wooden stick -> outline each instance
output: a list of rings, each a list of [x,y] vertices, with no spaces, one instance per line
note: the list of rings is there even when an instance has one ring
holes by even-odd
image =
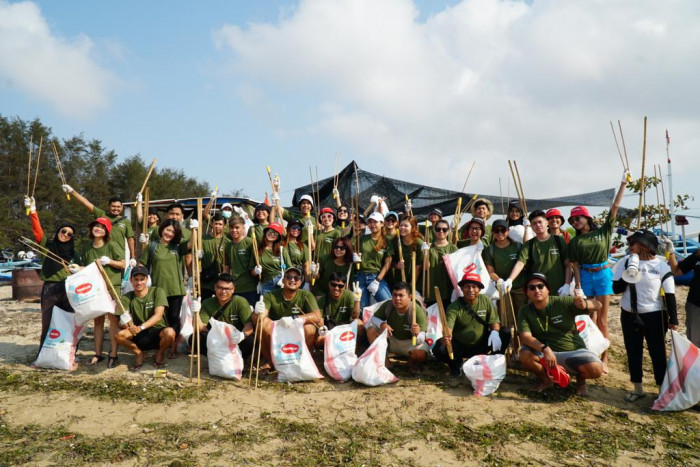
[[[20,237],[19,240],[22,243],[48,259],[50,259],[58,263],[68,272],[69,263],[57,255],[41,245],[30,240],[25,237]]]
[[[370,202],[370,203],[363,213],[363,214],[365,217],[369,215],[374,209],[376,205],[376,203],[374,202]]]
[[[31,173],[32,150],[33,144],[33,135],[30,135],[29,154],[28,163],[27,180],[27,184],[26,195],[28,198],[30,193]],[[29,208],[27,208],[27,216],[29,213]]]
[[[519,185],[520,191],[522,198],[523,209],[526,214],[528,211],[526,201],[519,171],[517,164],[517,161],[514,160],[513,163],[517,177],[517,181]]]
[[[416,262],[416,252],[412,250],[411,254],[412,274],[411,273],[412,301],[412,326],[416,324]],[[416,336],[412,334],[412,345],[416,347]]]
[[[623,134],[620,120],[618,120],[618,124],[623,148],[625,160],[625,164],[628,171],[630,166],[629,164],[628,155],[627,156],[626,146]]]
[[[148,171],[146,177],[140,190],[139,189],[139,193],[143,193],[144,189],[145,189],[147,184],[154,169],[157,159],[154,158]]]
[[[453,217],[454,224],[454,228],[451,234],[452,239],[453,237],[453,243],[456,243],[458,239],[458,233],[459,223],[461,219],[462,206],[462,197],[460,196],[457,201],[457,204],[454,216]]]
[[[255,389],[256,391],[258,387],[259,377],[260,361],[262,350],[262,344],[263,324],[262,321],[258,327],[259,328],[258,349],[258,353],[256,366]]]
[[[637,228],[641,230],[641,223],[643,204],[645,182],[644,177],[645,168],[646,152],[647,126],[647,118],[645,115],[644,120],[643,143],[642,165],[639,198],[639,202],[637,224]]]
[[[258,327],[260,323],[260,319],[256,319],[256,326],[254,330],[254,336],[253,351],[251,356],[249,372],[249,381],[248,386],[250,387],[252,380],[252,372],[254,364],[255,358],[255,351],[257,339],[258,331]],[[251,233],[252,247],[254,257],[256,266],[260,266],[259,251],[258,251],[256,235],[254,228]],[[259,283],[261,280],[261,276],[258,276]]]
[[[56,147],[54,142],[52,140],[52,147],[55,158],[56,163],[59,176],[61,180],[62,184],[66,184],[66,180],[60,160],[60,158]],[[65,193],[67,200],[70,201],[70,194],[66,193]]]
[[[664,205],[664,218],[666,219],[665,224],[665,227],[667,234],[669,231],[668,221],[672,221],[669,215],[667,220],[666,218],[667,206],[666,204],[665,189],[665,188],[663,180],[663,177],[660,164],[659,165],[659,171],[661,183],[662,193],[662,197]]]
[[[425,250],[423,259],[422,276],[422,289],[424,294],[424,298],[430,298],[430,291],[429,286],[430,288],[429,273],[430,269],[429,264],[429,250]]]
[[[659,191],[658,186],[659,182],[659,178],[657,175],[657,167],[655,163],[653,166],[654,169],[655,187],[657,202],[657,208],[659,211],[659,225],[663,230],[662,215],[660,201]]]
[[[142,233],[147,235],[148,231],[148,219],[149,215],[148,215],[150,199],[150,191],[149,187],[146,187],[143,194],[144,198],[144,207],[142,223]],[[146,243],[142,243],[143,247],[145,247]]]
[[[469,179],[476,162],[474,160],[469,171],[467,177],[465,181],[462,189],[462,193],[464,193]]]
[[[40,139],[40,141],[39,148],[37,158],[37,163],[34,181],[32,191],[32,197],[34,197],[35,192],[37,183],[38,175],[40,167],[41,151],[42,151],[43,135]]]
[[[502,186],[501,179],[500,177],[498,178],[499,182],[499,189],[500,201],[502,212],[506,217],[506,220],[508,220],[508,214],[505,209],[504,200],[502,193]]]
[[[400,270],[402,282],[406,282],[405,264],[404,260],[402,244],[400,234],[397,234],[396,237],[398,247],[399,259],[400,262],[404,262],[404,267]]]
[[[121,301],[121,297],[117,293],[106,272],[103,266],[99,261],[100,260],[95,260],[95,265],[96,263],[98,269],[106,284],[109,292],[112,297],[116,303],[116,305],[121,313],[122,314],[127,313]]]
[[[620,149],[616,135],[612,121],[610,121],[610,124],[614,139],[620,159],[623,166],[623,170],[627,171],[629,169],[625,164],[622,153]]]
[[[448,338],[451,340],[445,342],[448,353],[451,360],[454,360],[454,356],[451,341],[452,336],[452,332],[447,325],[446,315],[439,288],[438,286],[434,286],[434,291],[436,299],[436,303],[438,307],[439,315],[442,324],[443,336]]]

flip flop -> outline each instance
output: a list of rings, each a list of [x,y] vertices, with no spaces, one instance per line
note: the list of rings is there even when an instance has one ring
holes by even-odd
[[[633,393],[629,392],[624,398],[624,401],[627,402],[632,403],[637,401],[647,396],[645,395],[647,394],[641,394]]]
[[[129,369],[133,372],[139,372],[141,369],[143,365],[144,364],[135,364]]]
[[[157,369],[158,369],[162,368],[166,366],[165,362],[163,361],[157,362],[159,361],[154,361],[153,366]]]
[[[90,361],[90,362],[87,363],[87,366],[94,366],[99,363],[103,361],[105,358],[105,357],[100,355],[94,354],[96,355],[93,355]]]
[[[118,358],[119,357],[115,356],[108,355],[107,366],[108,369],[112,369],[118,366]]]

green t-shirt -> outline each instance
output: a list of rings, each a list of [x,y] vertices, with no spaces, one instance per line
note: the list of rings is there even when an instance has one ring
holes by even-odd
[[[609,215],[605,222],[600,228],[588,233],[575,236],[568,245],[569,258],[571,262],[576,262],[581,265],[586,264],[598,264],[607,262],[612,238],[613,228]]]
[[[284,263],[287,267],[292,265],[286,248],[284,248],[281,256],[280,254],[274,255],[273,250],[265,249],[259,250],[260,254],[260,262],[262,269],[262,281],[266,282],[271,280],[277,276],[282,274],[282,264],[281,257],[283,255]]]
[[[155,308],[168,306],[167,296],[163,290],[157,287],[150,287],[145,296],[140,298],[136,296],[133,291],[126,294],[121,297],[121,301],[125,309],[130,314],[135,325],[138,326],[149,320],[155,313]],[[164,317],[166,313],[153,327],[159,329],[168,327]]]
[[[176,246],[165,245],[158,241],[155,244],[155,248],[152,259],[151,256],[152,242],[143,251],[139,259],[140,263],[150,268],[153,285],[157,286],[163,290],[167,297],[174,296],[184,296],[186,292],[183,277],[184,258],[188,251],[187,243],[181,243]]]
[[[314,294],[317,296],[328,293],[330,277],[333,273],[340,273],[343,277],[344,282],[349,270],[353,265],[353,263],[348,263],[341,266],[337,265],[330,256],[327,256],[321,260],[319,276],[314,283]]]
[[[287,246],[286,245],[286,250],[288,253],[291,265],[295,266],[299,268],[303,271],[305,270],[304,267],[308,259],[308,244],[302,244],[301,247],[295,242],[289,242]]]
[[[530,303],[521,307],[518,313],[518,328],[520,332],[529,332],[538,340],[549,346],[556,352],[571,351],[585,348],[585,343],[578,333],[575,322],[575,316],[585,312],[575,307],[574,302],[574,297],[554,297],[550,296],[549,301],[544,310],[536,310],[534,304]]]
[[[125,251],[127,238],[133,238],[134,236],[133,228],[130,220],[122,216],[113,216],[107,213],[103,210],[97,207],[94,207],[92,212],[95,219],[102,217],[109,219],[112,224],[112,229],[110,235],[110,242],[115,244],[123,251]]]
[[[248,229],[248,237],[252,239],[253,231],[255,234],[255,238],[258,243],[263,239],[263,230],[270,225],[268,224],[270,223],[262,225],[264,224],[255,223],[253,227]]]
[[[449,300],[453,290],[453,286],[448,274],[447,269],[444,263],[443,256],[457,251],[457,247],[453,244],[448,243],[446,246],[437,246],[433,244],[429,252],[430,286],[428,291],[424,291],[424,296],[432,301],[436,300],[434,289],[435,285],[439,288],[441,296],[443,300]]]
[[[398,262],[400,258],[398,251],[398,242],[400,242],[403,256],[406,282],[411,285],[412,275],[411,253],[415,251],[416,253],[416,268],[420,267],[423,263],[423,255],[421,247],[425,242],[421,239],[416,239],[411,245],[407,245],[397,236],[393,241],[389,242],[387,256],[392,256],[392,262]],[[398,281],[401,277],[401,272],[399,269],[395,269],[394,279]],[[416,277],[417,288],[421,284],[420,277]]]
[[[220,306],[217,297],[211,297],[202,302],[200,313],[201,323],[207,325],[211,318],[233,325],[238,331],[242,331],[246,323],[251,322],[251,317],[252,313],[249,303],[243,298],[239,296],[234,296],[222,306]]]
[[[454,340],[466,346],[473,346],[480,342],[486,332],[489,332],[491,325],[501,322],[490,298],[482,294],[479,294],[475,303],[470,305],[466,301],[462,296],[449,305],[446,311],[446,317],[447,325],[452,331]],[[476,319],[475,314],[489,325],[488,330]]]
[[[511,241],[505,248],[498,247],[495,243],[485,248],[482,252],[482,258],[485,264],[493,267],[496,274],[504,280],[508,278],[513,268],[517,261],[522,244]],[[522,288],[526,279],[526,275],[522,272],[517,276],[513,282],[512,287],[516,289]]]
[[[322,258],[330,256],[333,242],[337,239],[341,237],[341,233],[339,229],[335,228],[327,232],[323,232],[319,231],[316,236],[316,244],[315,246],[318,251],[319,258]]]
[[[297,290],[295,297],[290,300],[286,300],[283,295],[283,289],[274,289],[264,295],[264,301],[266,309],[269,310],[269,319],[276,320],[290,316],[294,317],[320,310],[319,307],[312,293],[301,289]]]
[[[203,256],[201,265],[201,269],[205,277],[207,271],[214,271],[218,274],[224,272],[225,262],[225,255],[230,241],[228,237],[215,238],[208,234],[203,236],[202,243]],[[216,279],[210,279],[202,282],[202,288],[205,289],[213,290]]]
[[[368,234],[361,237],[360,242],[360,250],[362,259],[361,266],[361,271],[364,273],[379,273],[384,264],[384,260],[388,250],[387,247],[378,250],[375,250],[377,243],[370,234]]]
[[[401,315],[394,307],[390,300],[382,303],[373,316],[386,322],[393,330],[392,336],[400,340],[412,339],[411,326],[411,316],[410,312]],[[427,331],[427,316],[425,310],[416,302],[416,323],[419,325],[421,333]],[[387,313],[389,316],[387,320]]]
[[[225,263],[229,266],[231,275],[234,277],[235,282],[236,292],[241,293],[253,292],[257,288],[258,278],[252,275],[252,271],[255,266],[255,260],[252,245],[252,238],[246,237],[237,243],[232,240],[227,244],[226,257]]]
[[[119,248],[116,243],[109,242],[99,248],[94,248],[91,243],[87,244],[81,251],[76,259],[76,264],[83,266],[87,266],[104,255],[115,261],[119,261],[124,260],[125,251]],[[120,290],[123,270],[108,266],[104,266],[104,269],[112,284],[118,293]]]
[[[567,259],[567,246],[563,238],[550,235],[548,239],[544,241],[539,241],[536,237],[529,240],[524,244],[518,256],[518,260],[523,262],[530,273],[538,272],[544,274],[547,278],[550,285],[550,290],[556,291],[565,283],[565,259]],[[530,258],[530,249],[532,249],[532,258]]]
[[[351,318],[355,303],[353,294],[349,290],[344,290],[338,300],[333,300],[328,293],[319,297],[317,302],[323,316],[324,322],[335,324],[347,324],[351,322]]]

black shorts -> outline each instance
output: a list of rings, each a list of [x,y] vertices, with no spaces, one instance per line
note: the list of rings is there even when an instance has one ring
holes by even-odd
[[[160,332],[165,328],[159,328],[151,327],[144,330],[140,331],[137,335],[133,337],[132,341],[142,351],[159,349],[160,345]]]

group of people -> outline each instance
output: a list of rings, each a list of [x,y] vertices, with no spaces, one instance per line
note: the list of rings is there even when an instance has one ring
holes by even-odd
[[[410,201],[403,214],[384,209],[380,198],[372,214],[352,216],[348,206],[315,206],[313,196],[301,196],[298,213],[281,208],[277,192],[272,195],[273,205],[257,204],[250,219],[243,208],[226,203],[216,210],[210,204],[203,214],[208,226],[200,248],[193,251],[192,230],[203,228],[195,220],[185,221],[185,208],[176,202],[169,206],[164,220],[156,209],[143,212],[141,194],[137,195],[136,211],[139,222],[146,215],[148,229],[137,236],[142,251],[137,258],[132,221],[124,217],[122,200],[110,199],[106,211],[96,207],[68,184],[62,189],[94,214],[88,227],[90,240],[79,252],[74,247],[75,226],[60,223],[52,240],[45,237],[32,199],[26,198],[35,240],[71,265],[67,271],[50,257],[44,261],[40,275],[44,282],[41,299],[43,343],[54,305],[71,312],[63,283],[68,274],[98,260],[119,292],[124,271],[130,266],[131,291],[120,297],[129,319],[108,313],[111,349],[107,355],[109,369],[118,365],[118,345],[135,353],[134,370],[142,367],[146,350],[156,350],[154,366],[164,366],[164,358],[177,358],[181,307],[187,292],[187,278],[200,273],[202,296],[192,302],[192,310],[200,315],[200,342],[204,344],[212,317],[233,325],[246,336],[240,346],[245,359],[253,352],[254,330],[262,325],[263,370],[270,369],[271,323],[285,316],[303,320],[306,343],[310,349],[322,349],[325,332],[337,325],[358,321],[358,348],[369,346],[384,330],[388,336],[389,352],[407,358],[410,370],[418,372],[429,355],[446,364],[451,375],[458,376],[465,357],[513,348],[523,368],[536,375],[538,391],[553,385],[551,370],[558,364],[577,377],[577,394],[587,395],[586,381],[608,373],[607,351],[599,356],[587,350],[576,329],[574,316],[589,312],[603,335],[608,338],[608,310],[612,293],[623,293],[621,319],[632,389],[627,398],[630,402],[642,397],[642,352],[645,339],[653,362],[655,380],[660,386],[666,368],[664,335],[678,326],[673,277],[700,264],[676,263],[671,240],[662,239],[661,246],[669,255],[668,261],[657,256],[660,240],[650,231],[638,231],[627,238],[630,254],[637,257],[642,280],[627,284],[619,266],[614,275],[609,257],[616,215],[628,178],[625,174],[608,215],[599,226],[584,206],[575,207],[566,220],[558,209],[525,213],[517,201],[510,202],[506,217],[489,223],[494,205],[484,197],[471,204],[471,217],[463,226],[453,226],[436,208],[420,223],[411,213]],[[454,289],[442,256],[474,245],[504,303],[500,304],[481,293],[487,284],[474,272],[466,272]],[[439,291],[449,330],[431,347],[426,340],[427,308],[437,301],[434,287]],[[104,316],[95,320],[95,352],[88,365],[103,361]],[[367,323],[361,319],[361,311],[375,301],[381,304]],[[193,254],[200,258],[201,272],[193,271]],[[562,228],[567,221],[575,231],[575,236]],[[697,316],[691,331],[700,335]],[[693,295],[695,315],[700,301]]]

